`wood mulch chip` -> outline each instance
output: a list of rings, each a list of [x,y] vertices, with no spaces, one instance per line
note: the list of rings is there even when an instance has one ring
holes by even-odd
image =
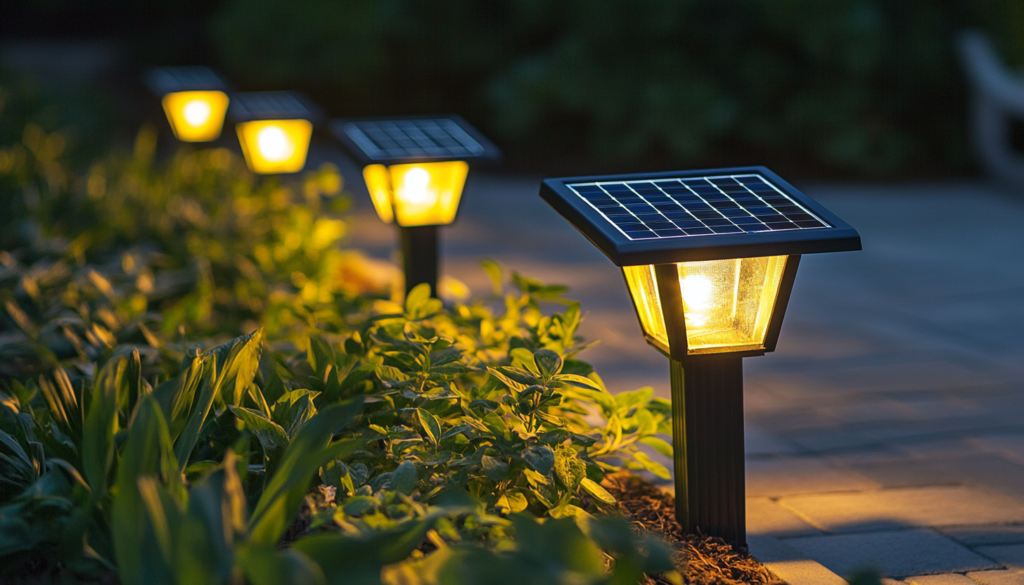
[[[747,553],[736,551],[719,538],[684,533],[676,519],[674,498],[640,477],[627,472],[619,472],[606,477],[603,484],[618,501],[621,509],[637,529],[660,535],[674,548],[677,569],[687,585],[785,585],[785,583]],[[657,576],[650,576],[643,585],[670,585],[670,582]]]

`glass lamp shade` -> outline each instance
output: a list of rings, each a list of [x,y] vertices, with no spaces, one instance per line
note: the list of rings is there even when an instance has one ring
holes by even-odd
[[[455,218],[468,171],[468,164],[463,161],[425,163],[401,164],[388,166],[370,165],[364,168],[364,177],[375,208],[381,220],[388,224],[393,221],[403,227],[451,224]]]
[[[775,310],[788,256],[763,257],[689,262],[666,265],[674,269],[669,275],[670,281],[653,265],[623,267],[624,275],[645,336],[654,346],[671,355],[693,355],[766,350],[766,336]],[[673,347],[685,342],[685,348]],[[659,290],[659,284],[663,287],[670,290]]]
[[[259,120],[240,123],[236,126],[245,159],[250,169],[256,173],[265,174],[290,173],[301,171],[304,167],[312,131],[312,122],[301,119],[289,120]]]
[[[222,130],[229,101],[228,95],[220,91],[183,91],[166,94],[161,101],[173,132],[179,140],[187,142],[206,142],[215,140],[219,137]]]

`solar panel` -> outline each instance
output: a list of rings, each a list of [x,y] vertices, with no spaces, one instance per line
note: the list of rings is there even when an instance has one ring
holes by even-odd
[[[346,120],[336,121],[332,127],[336,135],[365,163],[383,163],[432,160],[461,160],[497,157],[497,149],[461,119],[456,116],[415,118]]]
[[[578,183],[566,185],[630,240],[635,240],[830,228],[829,224],[790,197],[759,174],[740,174],[656,180]]]
[[[629,266],[735,258],[818,253],[860,249],[860,237],[853,228],[764,166],[738,168],[544,179],[540,195],[619,266]]]
[[[145,73],[145,80],[150,89],[160,95],[183,91],[211,90],[226,91],[229,87],[212,69],[205,67],[166,67],[150,69]]]
[[[230,114],[235,121],[244,121],[266,119],[315,119],[319,117],[320,111],[297,92],[260,92],[236,93],[231,95]]]

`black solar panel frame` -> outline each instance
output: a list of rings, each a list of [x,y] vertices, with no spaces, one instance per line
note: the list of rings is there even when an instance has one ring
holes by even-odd
[[[193,67],[167,67],[153,68],[146,71],[144,77],[147,87],[156,94],[161,96],[171,93],[187,91],[222,91],[226,92],[230,89],[228,85],[212,68],[201,66]]]
[[[330,124],[330,130],[360,164],[364,165],[375,164],[391,165],[396,164],[407,164],[421,162],[443,162],[456,160],[470,162],[492,163],[501,160],[502,155],[500,150],[462,117],[454,114],[442,115],[381,117],[341,119],[333,120]],[[375,157],[365,151],[346,131],[346,126],[352,124],[419,121],[442,120],[450,120],[482,147],[483,151],[476,155],[396,156],[387,156]]]
[[[229,116],[233,122],[244,122],[260,120],[273,120],[304,119],[316,123],[322,116],[320,109],[315,105],[302,93],[285,91],[275,92],[246,92],[230,94]]]
[[[540,195],[618,266],[626,266],[749,257],[822,253],[861,250],[860,236],[855,229],[764,166],[727,168],[620,175],[589,176],[545,179],[542,183]],[[632,240],[568,186],[583,183],[636,182],[752,174],[759,175],[795,202],[831,226],[827,228],[724,234],[695,235]]]

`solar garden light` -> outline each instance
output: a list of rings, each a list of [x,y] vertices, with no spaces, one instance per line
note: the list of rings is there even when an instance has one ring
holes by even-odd
[[[398,224],[400,232],[406,291],[421,283],[428,283],[437,296],[438,264],[438,226],[451,224],[455,219],[471,161],[491,161],[501,158],[498,149],[459,116],[384,119],[338,120],[332,123],[331,130],[364,167],[364,178],[376,212],[383,222]]]
[[[150,89],[162,97],[162,105],[176,138],[185,142],[207,142],[215,140],[220,136],[229,102],[227,92],[227,85],[217,74],[207,67],[169,67],[152,69],[145,74],[146,82]]]
[[[735,546],[746,547],[742,382],[742,358],[774,351],[802,254],[860,250],[860,237],[854,229],[763,166],[702,171],[549,179],[542,183],[541,196],[621,268],[646,340],[670,359],[676,501],[676,515],[683,528],[722,538]]]
[[[317,109],[298,94],[290,92],[233,93],[230,113],[233,120],[237,122],[236,129],[246,163],[252,171],[261,174],[296,173],[304,168],[315,119],[319,117]]]

